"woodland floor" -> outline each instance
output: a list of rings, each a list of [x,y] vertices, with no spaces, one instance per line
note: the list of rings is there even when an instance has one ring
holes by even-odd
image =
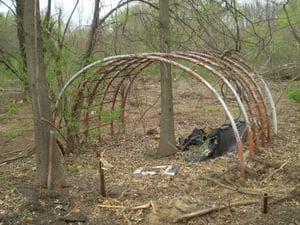
[[[152,103],[149,99],[147,114],[143,114],[141,107],[134,107],[134,101],[131,105],[127,130],[129,134],[107,138],[102,142],[92,141],[77,154],[67,157],[64,164],[68,185],[64,190],[48,192],[34,187],[33,182],[35,171],[35,160],[33,152],[34,142],[31,108],[25,104],[20,105],[19,111],[12,115],[7,114],[8,105],[2,103],[0,113],[0,224],[97,224],[106,225],[139,224],[143,225],[194,224],[233,224],[257,225],[264,224],[274,224],[300,225],[300,104],[288,99],[285,93],[288,83],[266,79],[277,105],[278,123],[278,135],[273,137],[266,147],[259,149],[253,161],[247,164],[245,177],[240,176],[238,154],[233,154],[197,163],[189,163],[184,161],[185,156],[190,155],[190,151],[180,152],[168,158],[156,159],[152,157],[158,145],[158,140],[145,134],[145,130],[156,128],[159,124],[159,104],[154,104],[159,95],[159,83],[151,80],[146,82],[148,96],[152,96]],[[195,126],[202,127],[208,125],[216,128],[225,122],[225,115],[215,99],[195,84],[181,81],[174,83],[175,127],[177,133],[187,136]],[[142,166],[170,165],[171,164],[180,166],[175,176],[165,175],[146,175],[142,177],[133,176],[134,170]],[[95,153],[105,151],[104,158],[114,166],[105,172],[107,197],[100,197],[99,184],[98,159]],[[263,194],[268,194],[268,213],[262,213]],[[181,216],[204,209],[203,214],[185,220]],[[16,160],[8,160],[16,157],[21,157]]]

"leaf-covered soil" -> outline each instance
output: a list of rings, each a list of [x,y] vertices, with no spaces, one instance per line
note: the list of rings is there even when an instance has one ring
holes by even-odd
[[[241,177],[238,154],[236,153],[198,163],[190,163],[183,161],[193,150],[181,152],[166,158],[154,159],[153,156],[158,146],[157,136],[146,135],[147,130],[157,128],[159,124],[159,81],[148,80],[145,84],[145,89],[135,92],[129,103],[126,134],[107,137],[101,142],[92,140],[77,153],[65,158],[64,166],[68,185],[61,191],[48,191],[34,187],[35,166],[33,126],[30,105],[21,104],[18,113],[9,116],[7,105],[1,105],[0,124],[0,224],[100,224],[104,225],[131,224],[151,225],[172,224],[277,224],[300,225],[300,105],[288,99],[285,93],[288,82],[267,81],[277,104],[278,124],[278,132],[265,147],[260,147],[253,160],[247,164],[245,177]],[[194,128],[207,126],[216,127],[227,121],[225,114],[215,99],[195,83],[184,81],[174,82],[175,123],[176,135],[187,136]],[[179,169],[175,175],[147,175],[139,177],[134,176],[133,172],[141,166],[178,165]],[[100,196],[100,183],[97,153],[103,153],[105,159],[112,167],[106,166],[105,175],[107,197]],[[262,212],[264,195],[267,203],[266,214]]]

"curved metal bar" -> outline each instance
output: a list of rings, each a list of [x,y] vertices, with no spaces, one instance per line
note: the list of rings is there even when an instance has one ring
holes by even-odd
[[[124,102],[122,103],[123,105],[121,106],[123,110],[122,111],[121,120],[124,127],[125,112],[126,103],[128,98],[129,93],[131,89],[131,87],[138,74],[153,63],[153,61],[149,61],[144,63],[146,65],[143,65],[135,75],[132,80],[127,87],[127,88],[124,94]]]
[[[96,82],[92,81],[94,84],[93,88],[90,93],[89,96],[87,106],[88,108],[93,102],[95,97],[96,91],[97,91],[99,86],[110,74],[110,73],[114,71],[125,62],[129,60],[130,59],[123,59],[116,62],[117,61],[112,60],[104,65],[103,67],[98,70],[97,69],[97,73],[100,73],[100,77],[98,78]],[[90,116],[89,112],[86,112],[85,118],[86,128],[85,135],[87,139],[89,126],[88,124],[89,116]],[[98,138],[101,138],[100,126],[97,127],[98,133]],[[111,68],[107,70],[106,67],[109,67],[107,66],[111,66]],[[106,69],[103,71],[100,69]]]
[[[162,57],[163,56],[147,55],[149,56],[144,56],[147,58],[160,61],[163,62],[168,63],[176,67],[185,71],[202,83],[213,93],[219,102],[222,106],[232,126],[233,130],[237,143],[237,147],[240,158],[241,174],[244,175],[244,172],[245,162],[242,144],[240,136],[233,117],[228,108],[226,104],[222,98],[212,85],[197,73],[185,66],[176,62]]]
[[[236,62],[236,61],[229,58],[225,57],[227,61],[232,62],[235,66],[237,68],[244,72],[244,73],[252,82],[256,88],[258,94],[261,100],[262,101],[260,101],[262,105],[264,110],[264,114],[267,120],[267,128],[266,127],[265,129],[264,120],[264,118],[263,113],[260,106],[259,105],[259,101],[256,101],[256,107],[257,107],[260,118],[260,121],[262,133],[262,146],[265,147],[266,143],[266,137],[265,134],[264,134],[266,128],[267,130],[268,137],[267,138],[269,141],[271,137],[270,120],[267,111],[268,111],[265,102],[264,97],[260,88],[254,78],[252,73],[250,73],[242,66],[237,63]]]
[[[230,73],[230,75],[240,78],[238,80],[242,82],[246,89],[244,90],[248,89],[253,99],[256,104],[256,107],[258,111],[261,116],[261,120],[263,121],[261,110],[259,106],[258,100],[253,90],[250,85],[241,73],[233,66],[224,60],[216,57],[214,55],[210,55],[205,53],[190,51],[188,51],[201,57],[202,60],[217,67],[222,70],[225,70],[220,65],[213,62],[214,61],[208,60],[211,59],[217,61],[221,64],[226,68],[230,69],[233,73]],[[256,138],[255,140],[255,144],[256,150],[258,147],[258,139],[259,139],[257,122],[255,113],[253,112],[252,107],[249,102],[247,99],[246,102],[251,116],[254,122],[254,127],[253,125],[254,133]],[[249,143],[247,144],[252,145],[253,140],[251,143],[252,138],[249,134],[251,130],[251,126],[248,126],[248,133]],[[249,156],[250,160],[252,158],[251,151]],[[247,92],[245,92],[244,95],[247,96]],[[254,147],[250,146],[249,146],[250,149]]]
[[[267,111],[263,95],[260,88],[257,84],[252,74],[234,60],[233,61],[230,57],[224,56],[222,61],[220,62],[226,62],[234,65],[234,67],[235,67],[244,73],[250,80],[253,85],[256,89],[261,101],[258,100],[255,94],[253,92],[254,96],[254,99],[258,114],[259,114],[261,128],[262,132],[261,137],[261,145],[264,147],[266,144],[266,137],[264,133],[265,130],[264,119],[263,113],[259,102],[261,102],[261,103],[263,106],[264,111],[267,118],[267,125],[268,137],[270,137],[271,136],[270,131],[269,129],[270,125],[267,114]],[[220,56],[217,52],[211,51],[207,54],[205,54],[205,57],[209,55],[215,55],[216,57],[220,57]],[[243,76],[240,77],[243,79]],[[254,132],[258,132],[257,130]]]
[[[184,55],[176,53],[172,53],[172,58],[182,59],[193,63],[205,69],[214,75],[225,83],[229,88],[233,94],[244,117],[245,121],[247,125],[247,130],[249,138],[249,154],[252,159],[253,153],[253,149],[252,142],[253,138],[252,137],[252,133],[249,119],[247,113],[243,104],[239,96],[236,91],[231,84],[222,74],[215,70],[211,67],[203,63],[203,61],[199,61],[202,59],[194,55],[192,55],[188,56],[188,54],[184,54]]]
[[[201,53],[189,51],[190,52],[183,55],[188,55],[201,61],[211,65],[217,68],[226,73],[228,72],[224,69],[224,67],[219,66],[221,65],[214,62],[219,60],[219,59],[212,56],[208,57],[204,57]],[[241,109],[243,116],[244,114],[245,121],[247,125],[247,131],[249,150],[249,159],[251,160],[253,157],[253,138],[251,126],[245,109]],[[255,116],[250,105],[248,101],[246,101],[246,103],[250,112],[250,114],[253,120],[256,121]],[[235,96],[238,95],[233,87],[228,87],[232,90],[234,90],[234,94],[236,99],[239,99],[238,103],[240,99],[239,96]],[[232,69],[230,65],[226,65],[221,59],[221,63],[227,68]],[[248,89],[252,89],[251,88],[247,82],[242,82]],[[258,137],[258,132],[254,132],[254,133],[257,139]],[[242,76],[239,74],[237,70],[233,71],[239,75],[237,76]],[[215,61],[211,61],[210,59],[214,59]],[[255,95],[252,95],[253,98],[255,98]],[[255,131],[258,128],[256,127]],[[223,80],[222,77],[221,80]]]
[[[117,88],[115,92],[112,100],[112,104],[111,108],[112,112],[114,110],[117,97],[117,96],[122,84],[127,76],[145,62],[149,61],[144,59],[143,60],[135,59],[124,67],[124,73],[128,67],[136,63],[136,65],[128,71],[127,75],[125,75],[121,81],[117,86]],[[114,120],[111,120],[111,134],[114,134]],[[112,78],[115,79],[115,78],[116,77]]]
[[[126,55],[123,55],[107,57],[103,59],[99,60],[96,61],[84,67],[73,75],[65,84],[58,96],[55,106],[56,109],[65,90],[78,78],[86,71],[96,65],[107,62],[113,63],[115,61],[113,60],[123,59],[127,59],[135,56],[135,54],[130,54]],[[143,55],[142,53],[141,55]]]
[[[268,135],[267,139],[269,140],[271,137],[271,131],[270,120],[264,98],[260,88],[254,78],[256,78],[255,77],[259,79],[261,83],[265,83],[264,88],[268,94],[269,99],[271,99],[270,101],[271,107],[272,105],[271,101],[272,102],[273,100],[266,83],[261,81],[262,77],[258,75],[256,71],[254,69],[238,56],[229,54],[231,56],[230,57],[225,54],[223,58],[228,61],[232,63],[243,71],[252,81],[257,90],[258,94],[262,101],[261,102],[264,108],[264,110],[267,121],[268,126],[267,127],[267,135]],[[264,133],[264,129],[262,129],[262,145],[265,146],[266,138]],[[273,117],[273,121],[276,120],[275,124],[274,122],[274,128],[275,126],[277,130],[277,123],[276,115],[275,111],[272,109],[273,110],[273,114],[275,113],[275,118],[274,120],[274,115]],[[220,56],[216,51],[208,51],[209,54],[212,54]],[[244,68],[246,66],[247,70]]]
[[[274,101],[272,97],[271,92],[263,78],[256,72],[254,68],[245,62],[245,61],[238,57],[234,56],[232,57],[241,63],[249,68],[259,80],[263,85],[262,85],[264,88],[267,94],[269,101],[270,106],[271,106],[273,122],[273,132],[276,134],[278,134],[278,130],[277,117],[276,109]]]
[[[118,77],[120,73],[124,71],[132,64],[133,64],[138,61],[136,58],[129,57],[126,63],[130,62],[129,64],[125,64],[125,66],[124,67],[124,62],[121,66],[123,66],[120,70],[117,71],[109,81],[107,84],[103,93],[102,102],[99,107],[99,113],[98,118],[99,124],[98,128],[99,130],[101,126],[102,112],[104,101],[108,92],[108,90],[110,87],[113,81]],[[111,121],[111,132],[113,135],[114,131],[113,128],[114,124],[112,120]],[[113,100],[112,103],[113,105]],[[100,136],[99,137],[100,139]]]
[[[276,111],[272,96],[264,80],[256,73],[254,69],[238,57],[220,57],[219,53],[206,51],[200,52],[190,51],[186,52],[158,53],[160,52],[124,55],[108,57],[94,62],[86,66],[72,76],[67,82],[59,94],[55,106],[57,110],[62,96],[67,88],[77,79],[85,73],[89,69],[97,65],[102,63],[104,67],[99,69],[100,77],[96,80],[88,80],[93,84],[92,89],[88,96],[87,107],[90,107],[94,100],[100,85],[108,77],[108,81],[101,95],[98,118],[99,122],[98,129],[102,126],[101,121],[101,117],[104,101],[108,97],[107,93],[112,86],[117,88],[112,90],[113,94],[110,99],[111,103],[111,110],[115,108],[117,97],[122,84],[125,82],[126,77],[135,72],[133,78],[125,88],[124,99],[120,104],[123,109],[120,119],[124,124],[125,109],[128,96],[133,82],[141,71],[148,67],[155,61],[164,62],[169,64],[184,71],[205,85],[215,96],[223,108],[232,126],[237,144],[237,149],[240,157],[241,169],[242,175],[244,172],[244,154],[241,139],[233,117],[221,95],[218,92],[208,81],[195,71],[180,63],[175,61],[177,59],[188,61],[208,71],[222,81],[229,89],[233,94],[247,124],[250,159],[252,155],[252,132],[250,123],[247,112],[241,99],[233,85],[244,87],[246,90],[241,89],[243,95],[247,96],[246,88],[249,92],[258,110],[262,130],[264,133],[264,121],[260,107],[259,101],[254,93],[257,91],[262,104],[264,108],[268,126],[268,138],[271,137],[269,118],[263,95],[258,85],[253,77],[258,78],[263,85],[268,96],[272,111],[273,119],[274,133],[277,133],[277,124]],[[250,102],[246,101],[247,106],[251,117],[254,123],[257,129],[256,114],[252,112],[252,108]],[[233,75],[238,83],[232,83],[226,78]],[[114,122],[111,120],[111,133],[113,133]],[[85,120],[88,124],[89,116],[87,111]],[[242,75],[244,74],[250,79],[251,83]],[[257,135],[258,131],[254,128],[254,134]],[[250,83],[256,88],[255,92]],[[124,73],[124,77],[117,79]]]

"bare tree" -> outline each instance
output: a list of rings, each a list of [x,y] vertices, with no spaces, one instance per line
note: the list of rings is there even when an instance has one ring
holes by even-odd
[[[99,20],[100,8],[99,3],[100,5],[100,0],[95,0],[94,5],[95,3],[94,7],[93,18],[91,28],[89,34],[87,46],[86,51],[84,56],[84,60],[88,60],[91,57],[93,49],[96,43],[97,35],[97,30],[99,26]]]
[[[45,74],[45,66],[43,56],[42,45],[41,28],[39,6],[39,0],[28,0],[24,2],[24,20],[25,40],[25,47],[29,78],[29,83],[32,105],[35,135],[36,155],[36,164],[37,168],[36,179],[36,184],[42,187],[49,186],[55,188],[62,187],[64,182],[63,170],[60,161],[60,155],[56,149],[55,141],[50,142],[50,136],[51,130],[50,121],[52,120],[52,116],[48,94],[48,89]],[[53,155],[49,154],[48,149],[52,149]],[[53,165],[52,169],[49,165]]]
[[[171,65],[163,62],[160,63],[161,81],[161,118],[160,122],[161,134],[160,139],[159,148],[156,154],[158,157],[162,157],[167,156],[173,154],[177,151],[175,146],[174,123],[173,103],[172,84]],[[159,0],[159,11],[160,33],[160,46],[161,52],[170,52],[170,47],[169,10],[169,0]]]

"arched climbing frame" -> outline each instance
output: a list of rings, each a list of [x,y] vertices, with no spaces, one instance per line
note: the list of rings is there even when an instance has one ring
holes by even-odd
[[[264,147],[267,141],[271,139],[272,131],[277,135],[277,122],[275,106],[270,91],[262,77],[249,65],[239,57],[231,54],[223,54],[209,50],[203,50],[199,51],[191,51],[164,53],[150,53],[123,55],[108,57],[94,62],[84,67],[70,78],[59,94],[56,104],[56,111],[54,115],[54,121],[58,122],[60,104],[67,89],[75,83],[77,84],[75,98],[69,110],[74,111],[80,109],[81,132],[85,137],[89,136],[91,130],[98,130],[98,138],[101,138],[101,128],[109,122],[110,129],[110,133],[114,134],[114,126],[116,121],[120,122],[124,125],[127,99],[133,83],[140,73],[155,62],[167,63],[191,76],[210,90],[224,110],[228,119],[232,126],[235,135],[241,166],[242,173],[244,172],[245,158],[242,141],[235,123],[235,119],[224,99],[224,93],[216,88],[221,86],[231,93],[234,98],[247,125],[247,135],[249,155],[249,159],[252,159],[254,152],[260,145]],[[110,117],[108,121],[103,118],[104,114],[104,104],[110,108],[110,114],[114,114],[115,110],[121,109],[118,115],[114,118]],[[201,73],[208,73],[221,83],[222,85],[211,84],[209,80]],[[89,72],[92,67],[94,72]]]

